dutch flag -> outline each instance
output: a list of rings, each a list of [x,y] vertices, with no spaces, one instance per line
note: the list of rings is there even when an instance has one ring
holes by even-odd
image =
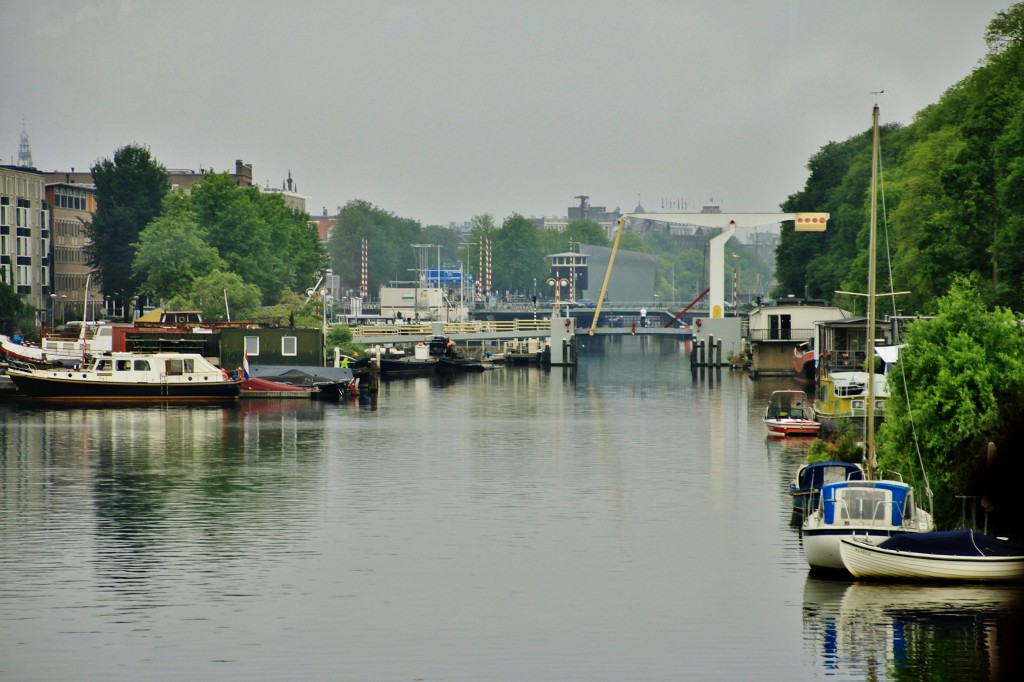
[[[249,365],[248,356],[246,352],[243,356],[243,375],[245,380],[250,380],[250,369]]]

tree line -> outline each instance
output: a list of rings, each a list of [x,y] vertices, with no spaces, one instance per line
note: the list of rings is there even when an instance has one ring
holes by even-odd
[[[910,292],[897,300],[904,313],[928,312],[959,275],[977,275],[980,294],[991,305],[1018,306],[1024,278],[1024,102],[1024,9],[1020,3],[997,15],[986,30],[987,55],[983,63],[959,83],[948,89],[938,102],[920,111],[909,126],[890,124],[882,128],[882,212],[879,217],[879,263],[891,262],[893,290]],[[829,142],[809,160],[806,185],[782,204],[783,211],[830,211],[829,229],[820,233],[795,232],[791,223],[784,226],[777,254],[778,295],[808,292],[811,297],[833,299],[836,291],[864,291],[867,279],[871,136],[869,109],[864,107],[865,131],[843,142]],[[884,94],[880,104],[884,116]]]
[[[899,472],[934,494],[937,521],[945,527],[960,525],[962,508],[997,512],[992,521],[1001,531],[1020,534],[1024,517],[1009,487],[1024,470],[1017,429],[1024,416],[1024,334],[1021,299],[1024,283],[1024,81],[1024,2],[996,14],[986,30],[987,57],[970,75],[946,91],[939,101],[918,113],[911,125],[886,125],[881,132],[882,143],[877,262],[880,292],[910,292],[880,300],[879,313],[920,316],[906,327],[900,360],[889,374],[890,394],[885,421],[878,433],[878,467]],[[777,251],[777,295],[806,291],[813,297],[835,299],[837,291],[866,291],[868,272],[871,134],[868,130],[843,142],[829,142],[809,160],[806,187],[783,202],[783,211],[822,210],[832,213],[826,233],[799,233],[785,225]],[[838,303],[863,313],[863,298],[842,299]]]
[[[111,159],[100,160],[91,170],[96,189],[97,209],[86,229],[91,242],[86,247],[87,262],[96,270],[103,295],[119,302],[127,317],[134,301],[143,297],[180,309],[199,309],[210,319],[248,319],[293,317],[306,288],[312,286],[325,267],[325,252],[307,213],[287,207],[282,196],[239,185],[226,173],[208,173],[188,193],[170,188],[166,169],[141,145],[128,145],[117,150]]]
[[[362,200],[353,200],[340,209],[328,242],[328,250],[334,274],[340,276],[343,289],[359,290],[361,281],[362,243],[366,242],[368,287],[371,294],[386,285],[415,280],[422,265],[414,244],[431,247],[425,257],[427,268],[461,268],[466,274],[478,280],[485,277],[489,253],[491,290],[530,296],[538,293],[549,298],[550,255],[579,250],[581,244],[610,248],[611,242],[602,225],[590,220],[573,220],[562,230],[545,229],[519,214],[510,215],[498,225],[491,213],[472,217],[469,235],[464,240],[452,229],[434,226],[422,227],[415,220],[400,217]],[[620,249],[652,254],[657,257],[656,292],[663,301],[692,300],[706,285],[706,250],[684,246],[678,238],[665,234],[640,235],[626,230],[620,241]],[[730,247],[739,268],[741,290],[752,291],[757,281],[771,281],[770,269],[753,250],[734,241]],[[590,289],[597,288],[603,273],[591,273]]]

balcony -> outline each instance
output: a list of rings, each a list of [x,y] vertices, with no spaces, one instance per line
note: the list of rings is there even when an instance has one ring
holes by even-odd
[[[763,343],[780,342],[791,343],[795,341],[802,342],[809,340],[814,336],[815,331],[813,328],[801,329],[779,328],[763,328],[759,329],[748,329],[747,338],[750,343]]]

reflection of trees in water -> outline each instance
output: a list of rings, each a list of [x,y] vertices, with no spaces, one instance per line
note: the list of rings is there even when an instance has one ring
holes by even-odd
[[[308,480],[321,478],[325,451],[320,407],[316,402],[280,400],[265,406],[195,407],[83,411],[70,421],[77,427],[67,433],[89,432],[87,440],[63,445],[94,467],[93,492],[96,515],[96,570],[112,581],[118,590],[157,589],[158,584],[183,573],[226,577],[263,557],[282,556],[307,513],[303,486]],[[188,557],[189,565],[181,565],[181,557]]]
[[[1000,637],[1000,627],[1016,609],[1017,588],[1005,585],[936,585],[859,583],[808,577],[804,593],[803,613],[805,642],[818,651],[824,668],[834,673],[851,673],[868,678],[970,680],[998,679],[1001,658],[1008,658],[1020,643]]]

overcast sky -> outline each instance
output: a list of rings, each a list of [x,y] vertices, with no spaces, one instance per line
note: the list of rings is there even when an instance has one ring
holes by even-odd
[[[911,123],[915,114],[972,71],[985,55],[984,30],[997,11],[1010,7],[1010,0],[324,0],[274,1],[0,0],[0,53],[3,63],[0,153],[7,164],[17,157],[23,115],[36,167],[45,170],[85,169],[127,143],[145,144],[164,167],[233,171],[235,158],[253,164],[255,182],[279,187],[290,172],[313,215],[359,198],[426,225],[465,221],[478,214],[562,215],[584,193],[596,207],[661,210],[663,200],[685,201],[691,208],[714,198],[727,212],[772,211],[805,184],[807,159],[829,140],[841,141],[868,128],[877,90],[883,123]]]

